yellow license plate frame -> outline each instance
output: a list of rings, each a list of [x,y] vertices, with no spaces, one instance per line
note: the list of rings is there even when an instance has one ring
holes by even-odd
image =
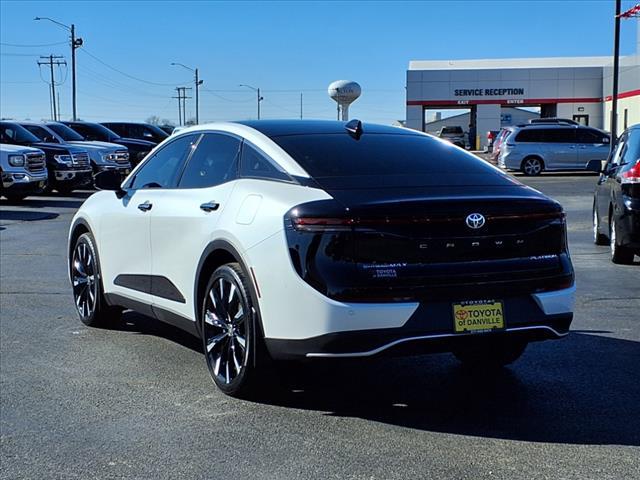
[[[454,330],[455,333],[480,333],[505,329],[504,305],[502,300],[490,300],[477,300],[456,302],[452,303]]]

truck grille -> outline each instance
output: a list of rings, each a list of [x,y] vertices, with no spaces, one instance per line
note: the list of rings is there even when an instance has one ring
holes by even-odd
[[[88,153],[78,153],[70,155],[72,156],[72,162],[74,166],[83,167],[89,167],[89,158]]]
[[[46,166],[45,155],[38,153],[31,153],[26,155],[27,161],[27,169],[31,172],[37,173],[44,172]]]

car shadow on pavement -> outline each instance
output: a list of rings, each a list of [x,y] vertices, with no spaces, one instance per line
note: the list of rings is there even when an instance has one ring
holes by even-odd
[[[597,177],[600,175],[594,172],[588,171],[560,171],[556,172],[552,171],[545,171],[541,172],[538,176],[528,176],[523,173],[515,170],[512,174],[517,177],[526,177],[532,180],[537,178],[552,177]]]
[[[61,198],[57,198],[53,196],[49,196],[45,197],[41,196],[32,196],[18,202],[14,202],[4,201],[0,203],[3,207],[8,206],[26,208],[69,208],[78,209],[84,202],[87,197],[80,197],[76,199],[69,199],[69,197]]]
[[[202,354],[203,346],[201,340],[190,334],[176,327],[132,311],[126,311],[118,322],[108,328],[114,330],[131,332],[146,335],[152,335],[170,340],[182,346],[198,352]]]
[[[530,345],[522,359],[512,366],[493,373],[471,371],[460,366],[450,354],[404,358],[379,358],[369,362],[314,365],[295,375],[289,391],[267,403],[293,408],[323,411],[332,416],[353,417],[415,429],[472,436],[552,443],[640,445],[640,416],[638,409],[640,390],[640,343],[585,333],[574,333],[560,342],[546,342]]]
[[[59,214],[54,212],[40,211],[14,210],[9,210],[2,208],[4,209],[0,209],[0,221],[33,221],[48,220],[57,218]]]
[[[532,343],[521,359],[512,366],[493,372],[471,370],[460,366],[450,353],[401,358],[384,357],[355,361],[317,361],[301,364],[279,365],[256,401],[280,407],[319,411],[331,416],[357,418],[420,430],[492,438],[553,443],[640,445],[640,416],[637,411],[640,393],[640,342],[607,337],[611,332],[604,330],[574,331],[564,340]],[[202,354],[202,345],[199,339],[175,327],[133,312],[126,312],[114,329],[164,338]]]

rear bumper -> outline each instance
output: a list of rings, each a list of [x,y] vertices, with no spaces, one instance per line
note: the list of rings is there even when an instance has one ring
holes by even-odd
[[[573,317],[575,286],[564,290],[504,298],[505,329],[481,333],[453,333],[454,323],[451,302],[426,302],[415,305],[404,324],[395,328],[381,328],[374,326],[370,329],[331,332],[310,338],[299,339],[265,338],[266,344],[272,357],[281,360],[312,358],[354,358],[369,357],[383,354],[404,355],[450,351],[475,341],[481,336],[506,336],[527,341],[535,341],[560,338],[568,334]],[[397,304],[397,308],[407,313],[407,304]],[[304,321],[314,321],[307,314]],[[393,316],[395,312],[386,312]]]

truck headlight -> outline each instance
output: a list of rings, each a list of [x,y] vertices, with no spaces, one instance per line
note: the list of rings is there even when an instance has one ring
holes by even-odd
[[[54,159],[59,163],[63,164],[67,166],[71,166],[72,164],[72,159],[71,155],[54,155]]]
[[[12,166],[17,167],[21,167],[25,165],[25,156],[23,155],[8,155],[8,163]]]
[[[101,153],[101,158],[103,162],[105,162],[110,163],[115,162],[115,155],[114,155],[111,153]]]

